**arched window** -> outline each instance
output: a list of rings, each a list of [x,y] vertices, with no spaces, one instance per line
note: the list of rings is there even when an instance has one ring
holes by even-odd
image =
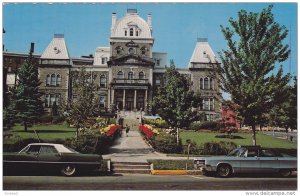
[[[51,79],[49,73],[46,78],[46,86],[49,86],[51,82]]]
[[[204,89],[209,89],[209,83],[208,85],[209,81],[208,83],[209,79],[207,78],[205,78],[204,81]]]
[[[56,86],[59,86],[61,83],[61,76],[59,74],[57,75]]]
[[[101,75],[100,78],[100,87],[106,87],[106,76],[105,75]]]
[[[200,89],[203,89],[203,78],[200,78]]]
[[[213,78],[210,78],[210,89],[214,90],[212,89],[214,89],[214,85]]]
[[[145,79],[145,75],[144,72],[139,72],[139,79]]]
[[[51,77],[51,86],[55,86],[56,84],[56,78],[55,74],[52,74]]]
[[[133,33],[133,28],[130,28],[130,36],[134,36],[133,35],[134,31]]]
[[[128,79],[131,80],[133,79],[133,72],[130,71],[128,74]]]
[[[124,77],[122,70],[121,72],[120,70],[117,74],[117,78],[119,79],[123,79]]]

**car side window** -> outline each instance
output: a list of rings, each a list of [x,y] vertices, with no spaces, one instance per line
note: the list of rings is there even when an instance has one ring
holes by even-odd
[[[36,145],[32,145],[32,147],[31,145],[27,151],[27,153],[39,153],[40,149],[40,146]]]
[[[257,150],[253,149],[248,149],[247,156],[248,157],[257,157],[258,155],[258,154]]]
[[[261,152],[260,156],[263,157],[276,157],[275,153],[272,151],[271,150],[263,149],[262,151],[261,149]]]
[[[40,153],[41,154],[49,154],[58,153],[56,149],[52,146],[41,146]]]

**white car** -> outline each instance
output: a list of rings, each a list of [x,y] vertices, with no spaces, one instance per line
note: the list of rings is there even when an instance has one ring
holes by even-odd
[[[201,169],[204,173],[209,172],[215,172],[221,177],[228,177],[235,173],[258,173],[275,172],[279,173],[284,177],[290,176],[292,172],[297,170],[297,157],[278,155],[273,151],[269,149],[264,149],[257,146],[243,146],[234,150],[226,156],[216,156],[201,158],[195,158],[194,161],[195,167]]]
[[[143,117],[144,119],[157,120],[162,120],[162,119],[158,114],[154,115],[150,114],[144,114]]]

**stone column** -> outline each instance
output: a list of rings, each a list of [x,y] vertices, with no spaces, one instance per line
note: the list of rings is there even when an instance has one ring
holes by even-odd
[[[137,109],[136,105],[137,101],[137,90],[134,90],[134,111],[138,110]]]
[[[148,112],[148,105],[147,107],[148,99],[148,91],[146,88],[145,93],[145,98],[144,102],[145,101],[144,106],[144,110],[147,114]]]
[[[111,97],[111,90],[109,87],[108,91],[107,100],[107,104],[108,108],[107,106],[108,110],[111,110],[111,101],[110,103]]]
[[[112,99],[111,104],[114,105],[115,103],[114,99],[115,95],[114,96],[115,92],[114,94],[115,90],[113,89],[111,89],[111,101]]]
[[[123,93],[123,110],[125,110],[125,104],[126,98],[125,100],[126,96],[126,90],[124,88]]]

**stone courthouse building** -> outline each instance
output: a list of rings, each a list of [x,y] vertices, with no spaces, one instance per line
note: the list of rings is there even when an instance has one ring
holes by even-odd
[[[140,17],[135,9],[128,9],[127,14],[123,17],[117,20],[117,14],[113,12],[112,16],[111,33],[108,47],[97,47],[94,55],[78,57],[71,57],[68,50],[67,44],[62,34],[55,34],[45,51],[41,55],[33,54],[39,63],[39,77],[41,82],[40,89],[44,94],[45,108],[50,108],[55,101],[58,104],[64,100],[76,98],[76,94],[72,93],[72,83],[69,77],[70,73],[84,66],[86,70],[92,74],[97,76],[95,81],[100,89],[96,92],[100,98],[100,103],[101,107],[109,109],[117,107],[122,110],[136,111],[141,109],[147,109],[151,100],[155,95],[157,87],[164,85],[164,74],[168,65],[167,53],[157,52],[153,51],[154,39],[152,33],[152,15],[148,15],[146,20]],[[211,75],[213,67],[221,65],[219,64],[206,38],[198,38],[194,51],[190,59],[185,68],[178,69],[179,72],[189,78],[192,83],[192,90],[201,97],[202,103],[199,109],[205,112],[208,120],[212,120],[219,118],[220,110],[220,92],[218,83]],[[7,71],[7,75],[5,79],[8,85],[12,85],[16,83],[15,70],[21,65],[28,55],[19,53],[4,52],[4,66]]]

